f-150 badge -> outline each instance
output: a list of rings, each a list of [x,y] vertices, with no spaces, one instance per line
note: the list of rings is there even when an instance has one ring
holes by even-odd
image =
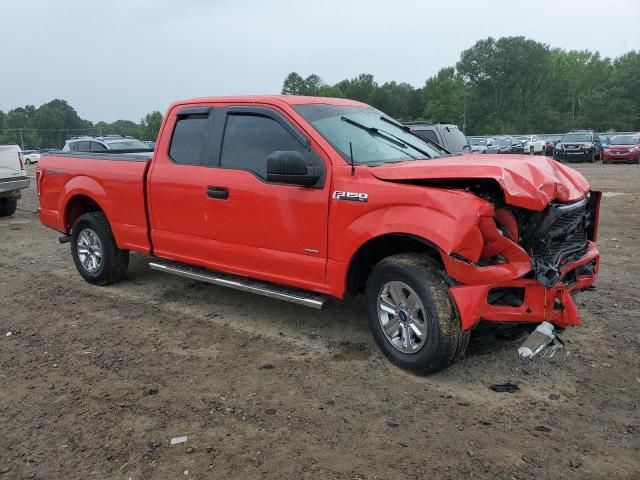
[[[363,202],[368,202],[368,193],[353,192],[337,191],[333,191],[333,198],[339,200],[343,200]]]

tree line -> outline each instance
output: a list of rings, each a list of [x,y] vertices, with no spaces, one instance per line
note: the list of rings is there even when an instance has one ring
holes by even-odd
[[[380,84],[368,73],[329,86],[316,73],[304,78],[294,71],[284,79],[282,94],[341,97],[365,102],[400,120],[420,120],[458,124],[468,135],[489,135],[499,133],[559,133],[577,128],[591,128],[600,131],[617,131],[640,130],[640,52],[634,50],[614,59],[603,57],[597,52],[565,50],[522,37],[504,37],[496,39],[490,37],[477,43],[461,53],[460,60],[453,66],[443,68],[418,88],[404,82],[391,81]]]
[[[64,100],[56,99],[37,107],[30,105],[16,108],[7,112],[0,111],[0,144],[17,144],[26,150],[42,148],[60,148],[64,145],[65,141],[73,136],[113,134],[120,135],[129,135],[144,140],[155,140],[162,121],[162,114],[157,111],[149,113],[138,123],[128,120],[120,120],[110,123],[102,121],[95,123],[81,118],[74,109]]]

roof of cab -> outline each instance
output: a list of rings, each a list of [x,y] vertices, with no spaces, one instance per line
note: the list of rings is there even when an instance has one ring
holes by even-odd
[[[321,104],[332,105],[355,106],[368,106],[367,104],[349,99],[340,98],[322,97],[287,95],[247,95],[245,96],[231,96],[195,98],[177,101],[172,104],[170,108],[181,105],[199,104],[208,103],[224,103],[261,104],[284,105]]]

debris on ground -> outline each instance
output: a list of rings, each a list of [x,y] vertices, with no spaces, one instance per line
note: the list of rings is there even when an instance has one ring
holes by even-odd
[[[518,385],[511,383],[505,383],[503,384],[494,384],[490,385],[490,389],[496,392],[501,393],[514,393],[518,391],[519,389]]]
[[[175,437],[171,438],[170,443],[170,445],[173,445],[185,443],[187,442],[188,438],[187,436],[178,436],[180,437]]]
[[[551,428],[544,426],[540,425],[535,427],[534,430],[541,432],[551,432]]]
[[[518,351],[519,355],[524,358],[531,358],[537,354],[555,340],[556,336],[554,332],[555,328],[551,323],[545,321],[540,324],[531,334],[519,348]]]
[[[157,387],[145,387],[143,393],[144,396],[157,395],[159,392],[159,388]]]

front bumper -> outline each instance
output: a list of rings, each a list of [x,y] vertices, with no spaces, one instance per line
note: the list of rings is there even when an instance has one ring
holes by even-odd
[[[628,152],[618,153],[614,153],[606,151],[602,151],[602,159],[608,163],[638,163],[640,160],[640,151]]]
[[[451,294],[457,306],[463,330],[469,330],[481,320],[498,322],[535,323],[547,321],[559,328],[581,324],[581,319],[571,294],[592,286],[598,278],[599,260],[599,252],[594,242],[589,242],[587,253],[579,260],[565,264],[560,267],[560,280],[554,287],[546,288],[534,278],[520,278],[499,282],[459,285],[450,287]],[[523,293],[521,304],[516,306],[498,305],[489,303],[489,295],[492,290],[501,288],[518,289]],[[510,276],[517,275],[525,269],[521,258],[513,265],[508,264],[484,268],[497,268],[499,274]]]
[[[554,160],[562,160],[572,162],[590,161],[592,157],[593,150],[586,151],[584,150],[569,150],[571,151],[564,150],[560,151],[556,150],[553,154]]]

